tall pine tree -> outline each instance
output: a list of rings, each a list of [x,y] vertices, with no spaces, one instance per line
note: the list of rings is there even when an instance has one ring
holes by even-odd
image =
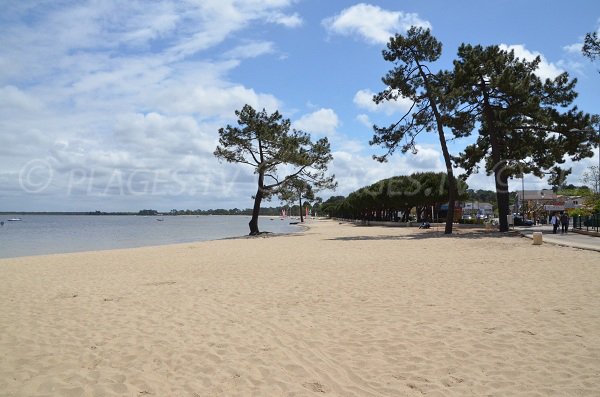
[[[461,137],[471,135],[473,122],[479,124],[479,134],[475,143],[468,146],[455,160],[466,170],[467,176],[478,170],[478,165],[483,159],[487,174],[494,173],[501,231],[508,230],[509,201],[508,179],[526,172],[541,177],[550,171],[558,178],[563,171],[555,165],[564,163],[566,156],[575,161],[592,156],[593,131],[584,131],[590,128],[591,117],[574,107],[567,109],[578,95],[574,90],[576,80],[569,80],[568,74],[564,73],[552,80],[542,81],[535,73],[539,67],[540,58],[528,61],[515,57],[514,52],[502,50],[499,46],[482,47],[462,44],[458,51],[458,60],[454,61],[453,80],[453,97],[462,102],[462,109],[453,121],[454,132]]]
[[[405,35],[397,35],[391,38],[383,55],[385,60],[394,63],[395,67],[386,74],[382,79],[387,88],[373,97],[376,103],[396,100],[400,97],[407,98],[413,102],[409,111],[401,117],[399,121],[387,127],[374,127],[375,134],[370,142],[371,145],[379,145],[387,149],[387,153],[373,157],[382,162],[400,146],[403,153],[411,150],[416,153],[415,139],[423,131],[433,131],[437,132],[445,164],[449,187],[448,194],[448,214],[445,227],[445,234],[451,234],[452,230],[456,193],[456,181],[453,171],[452,161],[448,149],[444,133],[444,117],[442,111],[447,80],[447,74],[441,73],[433,74],[430,69],[430,63],[434,62],[440,57],[442,50],[442,45],[431,33],[429,29],[411,27]]]

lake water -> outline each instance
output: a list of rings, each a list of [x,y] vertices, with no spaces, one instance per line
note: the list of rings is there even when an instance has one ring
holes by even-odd
[[[138,247],[200,241],[242,236],[249,234],[249,216],[167,216],[163,217],[149,216],[96,216],[62,215],[0,215],[0,221],[4,221],[4,225],[0,227],[0,258],[4,258],[33,255]],[[286,233],[298,231],[298,226],[289,224],[289,219],[282,220],[278,217],[259,217],[259,229],[263,232]],[[12,217],[19,217],[23,221],[7,222]]]

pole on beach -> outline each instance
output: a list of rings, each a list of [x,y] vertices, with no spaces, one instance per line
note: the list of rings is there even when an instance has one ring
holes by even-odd
[[[524,203],[525,205],[524,190],[524,173],[521,173],[522,181],[522,188],[521,213],[521,218],[524,222],[525,218],[525,210]]]

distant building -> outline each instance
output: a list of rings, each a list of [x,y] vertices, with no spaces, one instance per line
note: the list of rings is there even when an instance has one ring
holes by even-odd
[[[518,213],[524,212],[530,217],[537,217],[547,215],[553,212],[558,212],[582,207],[583,201],[582,197],[578,196],[568,196],[558,195],[550,189],[543,189],[541,190],[534,190],[516,191],[516,198],[513,212]]]
[[[551,201],[556,200],[558,196],[550,189],[543,189],[541,190],[523,190],[525,191],[520,190],[516,191],[516,195],[517,201],[521,202],[524,192],[524,197],[525,201],[537,200],[542,201]]]
[[[474,201],[469,201],[462,204],[462,210],[463,218],[465,215],[483,217],[489,217],[493,216],[493,206],[491,203]]]
[[[564,205],[565,209],[574,209],[583,208],[583,206],[584,200],[582,196],[569,196],[564,198]]]

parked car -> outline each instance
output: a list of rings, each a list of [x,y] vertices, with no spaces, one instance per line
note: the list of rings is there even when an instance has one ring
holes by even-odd
[[[533,226],[534,224],[534,222],[532,220],[524,219],[520,217],[514,217],[514,225],[517,226]]]

